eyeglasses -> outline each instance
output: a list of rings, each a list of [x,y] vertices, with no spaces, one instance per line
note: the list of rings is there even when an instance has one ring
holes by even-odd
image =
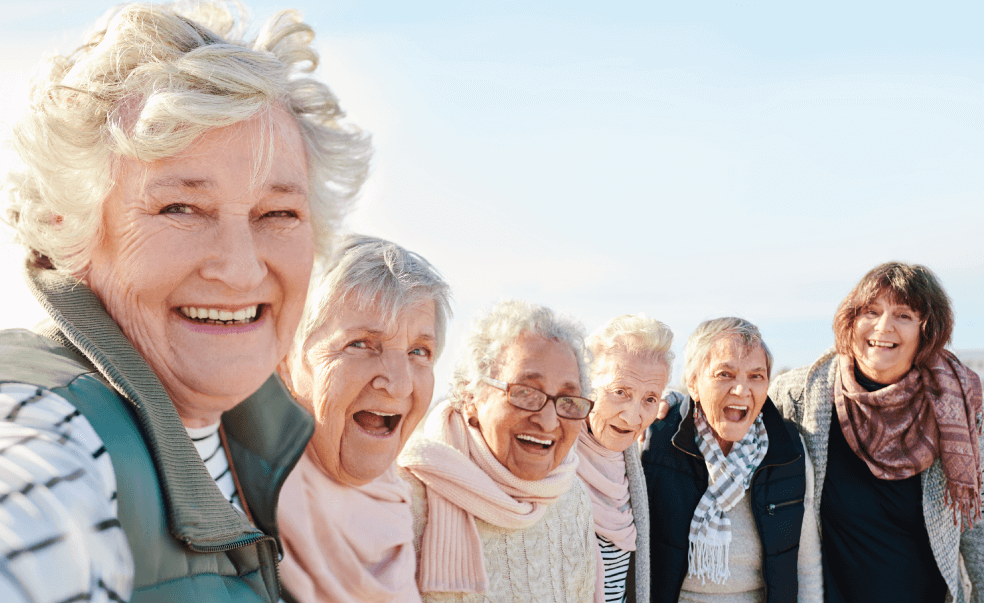
[[[514,406],[523,410],[536,412],[542,409],[550,401],[554,401],[557,415],[564,418],[579,420],[586,418],[594,405],[593,401],[582,397],[574,396],[551,396],[537,389],[521,384],[508,383],[487,377],[482,377],[481,380],[485,383],[506,392],[509,403]]]

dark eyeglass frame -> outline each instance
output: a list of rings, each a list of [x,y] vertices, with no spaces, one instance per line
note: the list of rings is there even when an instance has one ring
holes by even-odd
[[[549,401],[554,401],[557,415],[565,419],[578,420],[582,420],[587,418],[593,408],[595,402],[589,399],[578,396],[562,395],[556,396],[552,396],[536,388],[523,384],[509,383],[487,377],[482,377],[481,381],[507,393],[507,399],[512,406],[524,410],[532,412],[538,412],[544,408]],[[512,389],[515,387],[521,387],[542,394],[544,398],[542,404],[536,408],[530,408],[516,404],[513,400]],[[562,399],[579,400],[587,401],[588,405],[583,416],[569,416],[560,411],[562,407],[560,403]]]

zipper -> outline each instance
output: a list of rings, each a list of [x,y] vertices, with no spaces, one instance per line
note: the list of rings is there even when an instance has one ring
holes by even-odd
[[[209,553],[224,552],[246,547],[257,543],[265,538],[274,539],[261,532],[259,532],[234,543],[226,545],[197,545],[185,539],[185,542],[190,550],[200,553]]]
[[[767,507],[767,511],[769,515],[774,515],[776,510],[791,505],[803,503],[804,499],[802,497],[801,499],[793,500],[780,503],[770,504]]]

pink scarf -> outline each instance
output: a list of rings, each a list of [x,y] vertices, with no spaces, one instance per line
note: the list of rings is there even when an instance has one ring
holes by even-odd
[[[409,502],[409,486],[397,476],[394,465],[377,479],[361,487],[344,486],[329,477],[312,461],[313,449],[309,446],[281,490],[279,517],[285,555],[280,567],[285,587],[301,603],[331,602],[344,603],[419,603],[421,599],[414,580],[416,565],[413,543],[412,517]]]
[[[494,458],[479,429],[468,426],[462,415],[445,402],[432,411],[424,426],[423,436],[413,436],[398,459],[398,464],[413,473],[426,487],[428,514],[421,545],[419,574],[420,592],[487,592],[488,583],[481,543],[475,517],[496,526],[515,530],[528,528],[541,519],[549,506],[570,489],[574,482],[578,460],[573,449],[560,465],[541,481],[529,481],[518,478]],[[562,554],[561,551],[544,551],[549,554]]]
[[[587,487],[592,503],[596,533],[606,538],[621,550],[635,551],[637,534],[632,511],[624,457],[624,453],[611,451],[602,445],[589,431],[586,420],[580,432],[576,449],[580,460],[577,470],[577,474]]]

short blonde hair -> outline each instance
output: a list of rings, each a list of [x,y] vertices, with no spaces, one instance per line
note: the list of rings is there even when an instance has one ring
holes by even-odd
[[[344,115],[328,86],[306,75],[315,69],[319,59],[311,44],[315,33],[295,11],[283,11],[268,20],[253,39],[244,38],[248,22],[232,3],[199,2],[194,4],[127,4],[108,11],[91,37],[73,53],[48,59],[47,70],[33,83],[28,113],[14,128],[13,143],[25,166],[8,174],[9,218],[21,242],[40,264],[77,274],[88,265],[90,248],[101,234],[102,216],[99,206],[114,185],[121,157],[148,162],[177,155],[205,132],[258,116],[266,131],[259,145],[255,181],[259,181],[261,166],[269,164],[273,144],[271,107],[281,107],[294,117],[304,141],[308,162],[311,213],[318,257],[326,257],[331,233],[364,181],[371,152],[370,138],[353,126],[340,124]]]
[[[671,349],[674,334],[666,324],[640,313],[635,315],[623,315],[613,318],[588,337],[587,344],[595,358],[591,370],[594,378],[600,369],[599,360],[605,356],[614,352],[619,352],[641,357],[662,363],[666,367],[668,381],[671,374],[674,355]]]
[[[488,313],[477,321],[467,338],[463,355],[454,371],[448,399],[452,407],[461,410],[468,399],[477,389],[483,377],[496,377],[495,369],[500,361],[503,350],[525,332],[569,345],[577,361],[581,397],[590,397],[591,389],[588,372],[590,354],[585,343],[583,326],[573,318],[557,314],[547,307],[518,300],[504,300],[492,307]]]

